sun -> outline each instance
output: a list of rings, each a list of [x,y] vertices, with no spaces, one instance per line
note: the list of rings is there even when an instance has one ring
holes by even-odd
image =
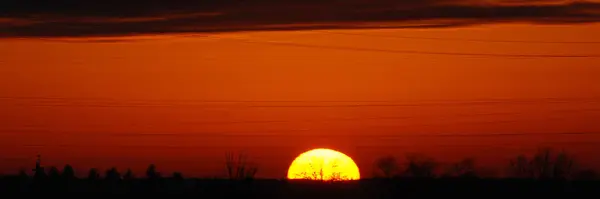
[[[355,163],[350,157],[340,152],[333,150],[320,148],[322,149],[314,149],[303,153],[294,160],[290,166],[288,172],[288,179],[325,180],[323,181],[338,180],[356,180],[360,179],[360,175],[358,166]]]

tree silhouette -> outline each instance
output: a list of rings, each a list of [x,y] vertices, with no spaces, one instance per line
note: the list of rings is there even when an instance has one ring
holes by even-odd
[[[50,178],[50,179],[54,180],[58,180],[61,176],[61,174],[58,168],[54,166],[51,166],[49,170],[48,175]]]
[[[22,168],[19,170],[18,177],[19,191],[21,191],[22,192],[27,190],[29,183],[29,176],[24,168]]]
[[[179,181],[180,180],[184,180],[183,174],[180,172],[174,172],[172,176],[172,178]]]
[[[558,153],[559,154],[555,157],[555,161],[553,165],[553,173],[551,177],[557,178],[561,178],[563,179],[572,177],[573,174],[575,169],[575,160],[568,154],[564,151],[562,151]]]
[[[28,179],[29,177],[29,176],[26,171],[26,170],[22,168],[21,170],[20,168],[18,175],[20,179]]]
[[[89,171],[87,179],[93,181],[99,180],[100,178],[100,174],[98,170],[99,169],[93,168],[92,167]]]
[[[146,171],[146,175],[148,179],[156,179],[160,178],[160,174],[156,171],[156,166],[154,164],[150,164],[147,169]]]
[[[106,177],[101,180],[100,174],[97,169],[90,169],[87,180],[77,180],[72,166],[68,164],[61,170],[55,167],[48,167],[45,172],[38,159],[33,176],[41,175],[46,177],[42,179],[38,178],[30,179],[28,175],[29,169],[25,170],[21,169],[18,175],[0,176],[0,190],[6,191],[17,190],[22,192],[33,191],[47,192],[52,191],[84,191],[135,192],[140,191],[161,192],[195,192],[197,187],[202,187],[203,191],[213,191],[218,192],[230,190],[238,192],[258,188],[262,189],[261,180],[256,184],[252,183],[252,187],[247,187],[245,183],[222,183],[214,181],[186,181],[182,173],[174,172],[166,178],[161,177],[154,164],[149,165],[146,171],[147,179],[135,180],[132,170],[128,168],[123,177],[115,167],[105,170]],[[419,184],[403,190],[420,189],[420,186],[425,186],[433,192],[440,187],[444,190],[462,190],[465,185],[470,190],[483,188],[488,191],[493,189],[485,189],[485,186],[492,185],[501,190],[506,187],[513,191],[542,190],[546,192],[563,189],[559,186],[566,185],[565,190],[569,191],[590,190],[595,188],[598,182],[584,182],[588,180],[598,180],[599,175],[596,171],[588,169],[582,170],[571,155],[564,151],[554,150],[550,148],[540,148],[528,157],[522,154],[510,160],[510,168],[513,175],[526,178],[534,178],[539,180],[533,181],[514,180],[480,181],[467,181],[449,178],[437,181],[433,179],[420,179],[413,184]],[[384,156],[375,161],[375,168],[383,177],[392,177],[398,174],[420,178],[433,178],[440,166],[434,159],[421,155],[408,155],[406,164],[399,164],[393,156]],[[319,158],[313,158],[308,164],[305,172],[299,174],[299,178],[324,181],[333,181],[348,180],[344,173],[338,171],[338,160],[333,160],[329,162]],[[228,152],[227,162],[229,177],[236,180],[252,178],[256,173],[255,166],[249,163],[244,155],[236,156]],[[459,177],[476,177],[487,178],[482,167],[477,169],[475,159],[467,158],[446,166],[444,176]],[[381,188],[387,191],[395,186],[394,180],[376,181],[376,190]],[[565,183],[562,179],[572,179],[581,181]],[[371,181],[365,181],[364,185],[369,185]],[[218,183],[215,187],[212,183]]]
[[[596,171],[589,169],[583,169],[574,174],[574,178],[577,180],[584,180],[588,181],[593,180],[598,180],[599,176],[600,176]]]
[[[72,166],[68,164],[64,166],[62,175],[63,179],[68,180],[70,180],[75,178],[75,172]]]
[[[110,169],[106,170],[105,175],[105,179],[104,179],[108,184],[109,190],[114,191],[116,191],[120,189],[121,176],[117,169],[118,168],[113,167]]]
[[[515,177],[544,179],[551,178],[559,178],[563,179],[570,178],[574,171],[575,162],[573,158],[564,151],[557,153],[550,148],[540,148],[530,160],[525,155],[521,155],[510,161],[510,170]]]
[[[406,169],[403,174],[409,177],[424,178],[430,178],[435,177],[435,170],[437,169],[438,165],[433,159],[422,155],[412,154],[414,155],[408,155],[407,158],[408,162],[406,166]]]
[[[45,171],[44,167],[41,166],[41,155],[37,155],[37,158],[35,168],[33,169],[34,173],[34,178],[36,181],[40,181],[44,180],[47,176],[46,172]]]
[[[255,166],[247,162],[247,156],[243,154],[241,154],[237,155],[237,159],[236,156],[232,153],[226,153],[226,162],[227,172],[230,180],[232,180],[253,179],[256,174],[258,170],[259,169]]]
[[[156,167],[154,164],[150,164],[147,169],[146,172],[147,180],[146,182],[149,190],[156,191],[160,188],[161,182],[160,183],[161,179],[160,173],[157,172]]]
[[[446,173],[446,176],[455,177],[476,177],[477,175],[476,169],[475,166],[475,159],[471,158],[466,158],[456,163],[452,164]]]
[[[135,177],[131,169],[127,169],[127,170],[123,176],[123,179],[126,180],[131,180],[135,178]]]
[[[386,178],[390,178],[397,174],[399,167],[398,163],[395,157],[391,156],[385,156],[376,160],[376,166],[378,170],[378,174],[382,175],[382,177]]]
[[[117,168],[113,167],[111,169],[107,170],[105,175],[105,179],[109,181],[117,181],[121,179],[121,175],[118,171]]]
[[[520,155],[515,158],[516,159],[510,160],[510,171],[515,177],[522,178],[529,178],[533,177],[533,175],[530,163],[526,156],[522,155]]]

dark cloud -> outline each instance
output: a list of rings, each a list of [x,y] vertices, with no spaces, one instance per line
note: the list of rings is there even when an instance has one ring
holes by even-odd
[[[262,30],[318,29],[333,28],[432,28],[503,22],[560,23],[587,23],[600,21],[600,3],[588,2],[554,3],[550,4],[540,3],[531,4],[520,3],[514,4],[515,0],[510,0],[510,5],[503,4],[503,0],[498,1],[494,4],[483,4],[468,0],[289,0],[201,0],[195,1],[183,0],[48,0],[2,0],[0,4],[0,37],[58,37],[103,36],[143,34],[190,33]]]

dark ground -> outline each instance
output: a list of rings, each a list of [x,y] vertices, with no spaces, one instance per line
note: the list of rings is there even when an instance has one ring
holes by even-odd
[[[572,198],[583,196],[593,198],[600,198],[600,181],[533,180],[504,179],[401,179],[377,180],[373,179],[348,182],[325,182],[270,180],[256,180],[240,181],[201,179],[187,179],[165,178],[153,180],[144,179],[120,180],[58,179],[34,180],[30,178],[14,177],[2,177],[0,190],[5,193],[45,193],[49,194],[80,193],[132,193],[136,194],[151,193],[179,193],[194,194],[201,198],[287,198],[406,198],[439,197],[493,197],[497,196],[510,197],[534,196],[539,197],[554,197],[561,196]]]

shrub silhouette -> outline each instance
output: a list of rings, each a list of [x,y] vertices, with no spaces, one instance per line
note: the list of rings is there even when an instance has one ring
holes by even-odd
[[[343,176],[341,172],[337,171],[338,166],[339,168],[338,160],[333,160],[332,164],[331,165],[331,173],[328,177],[324,172],[323,167],[324,167],[324,163],[323,161],[315,162],[315,161],[308,163],[310,170],[309,172],[301,172],[300,174],[296,174],[296,177],[302,179],[306,180],[329,181],[339,181],[348,180],[346,176]],[[316,164],[318,165],[313,165]]]

